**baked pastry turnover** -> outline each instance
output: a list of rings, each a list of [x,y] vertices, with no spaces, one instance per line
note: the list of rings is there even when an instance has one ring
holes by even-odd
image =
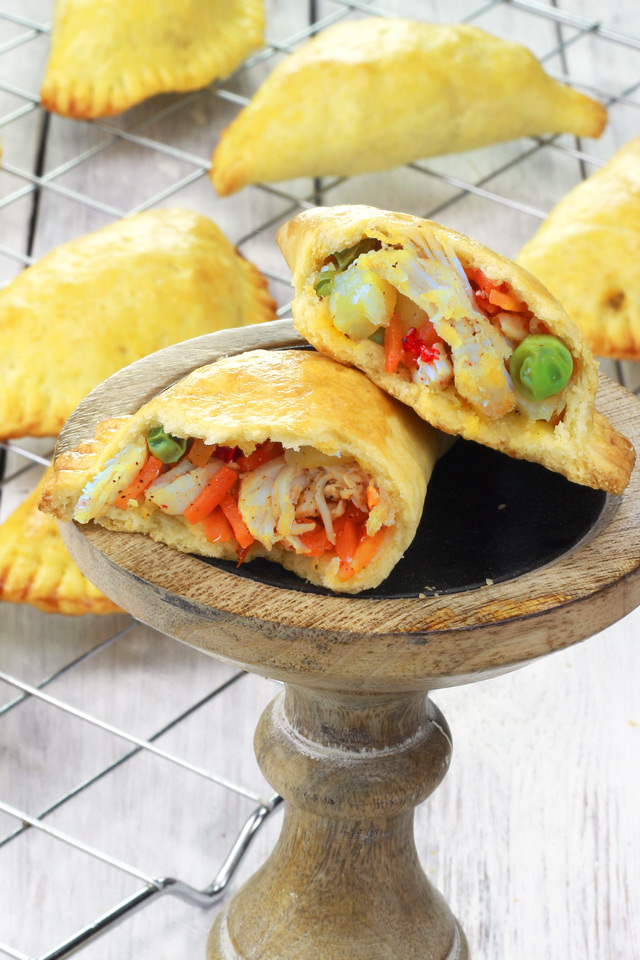
[[[219,329],[272,320],[276,310],[263,276],[236,251],[216,225],[207,218],[186,209],[161,209],[132,216],[61,246],[18,275],[0,294],[0,437],[31,436],[56,436],[80,400],[96,385],[123,366],[165,346]]]
[[[119,113],[153,95],[164,92],[198,89],[236,69],[248,54],[262,45],[264,26],[263,0],[94,0],[56,0],[50,54],[41,91],[42,104],[49,110],[75,118],[101,117]]]
[[[565,132],[588,137],[600,136],[607,116],[604,106],[549,77],[530,50],[465,24],[437,24],[396,19],[373,18],[347,21],[321,32],[280,63],[223,134],[213,156],[212,178],[217,192],[224,196],[250,183],[280,181],[302,176],[351,175],[387,169],[421,158],[457,152],[528,135]]]
[[[81,572],[68,553],[59,535],[55,520],[39,511],[38,504],[48,473],[39,484],[0,527],[0,600],[16,603],[27,603],[45,612],[78,615],[87,613],[100,614],[119,612],[119,608],[104,596]]]
[[[373,385],[363,374],[312,351],[255,351],[227,358],[197,370],[157,396],[133,416],[100,423],[95,439],[56,460],[54,474],[43,493],[41,508],[62,520],[96,521],[108,528],[144,533],[181,551],[244,562],[260,556],[273,560],[310,581],[336,591],[354,593],[377,585],[386,577],[414,538],[438,447],[438,435],[411,412]]]
[[[595,353],[601,356],[635,360],[640,359],[640,156],[640,136],[620,149],[605,166],[577,186],[557,204],[535,235],[520,252],[517,260],[540,279],[561,302],[574,321],[579,325]]]
[[[295,297],[292,307],[295,326],[317,349],[338,360],[359,367],[379,386],[405,403],[435,427],[525,459],[538,462],[578,483],[619,494],[626,487],[634,461],[633,447],[595,408],[598,372],[587,342],[561,306],[533,276],[512,262],[464,236],[430,221],[362,206],[310,209],[282,226],[277,239],[293,274]]]

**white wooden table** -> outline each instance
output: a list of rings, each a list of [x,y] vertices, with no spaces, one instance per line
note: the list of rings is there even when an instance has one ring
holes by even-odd
[[[310,20],[362,15],[362,11],[471,22],[531,47],[555,77],[567,76],[611,103],[609,125],[599,142],[560,137],[548,144],[525,140],[324,186],[324,203],[363,202],[430,215],[514,256],[555,201],[640,130],[640,49],[617,35],[640,36],[640,4],[622,0],[606,11],[596,0],[560,0],[555,4],[418,0],[267,1],[268,37],[275,50],[218,87],[192,95],[160,97],[106,122],[84,123],[44,115],[37,96],[48,45],[49,0],[0,0],[0,136],[4,150],[0,184],[0,284],[55,246],[135,210],[176,203],[208,214],[269,277],[274,296],[284,308],[291,293],[286,267],[274,243],[275,230],[303,202],[314,202],[314,184],[307,179],[218,199],[204,174],[215,138],[284,52],[308,32]],[[55,947],[144,886],[146,878],[175,877],[199,889],[209,884],[249,815],[271,791],[257,768],[250,743],[259,714],[277,690],[269,681],[243,675],[124,616],[65,618],[7,604],[0,607],[0,671],[33,686],[62,670],[41,692],[0,713],[0,933],[0,957],[53,957]],[[423,864],[464,925],[474,960],[583,958],[629,960],[640,957],[640,778],[639,611],[593,639],[508,676],[435,695],[455,736],[453,765],[443,784],[417,814],[417,838]],[[82,948],[83,958],[202,956],[213,912],[168,895],[133,914]],[[3,519],[34,484],[40,469],[15,450],[7,456],[0,515]],[[264,822],[230,884],[231,891],[266,857],[280,829],[278,812]],[[40,821],[50,830],[22,829],[21,816],[37,817],[60,798],[67,798]],[[634,389],[640,381],[634,365],[606,366]],[[0,680],[0,709],[21,693],[16,684]],[[28,441],[15,446],[47,456],[51,441]]]

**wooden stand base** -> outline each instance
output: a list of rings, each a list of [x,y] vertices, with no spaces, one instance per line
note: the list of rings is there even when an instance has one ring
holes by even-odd
[[[468,953],[463,933],[441,895],[431,886],[420,865],[413,837],[414,808],[434,790],[446,773],[451,753],[451,739],[445,719],[424,695],[397,696],[318,693],[290,685],[263,713],[256,735],[256,753],[264,775],[286,800],[282,834],[270,858],[227,905],[218,918],[209,937],[207,960],[422,960],[466,960]]]

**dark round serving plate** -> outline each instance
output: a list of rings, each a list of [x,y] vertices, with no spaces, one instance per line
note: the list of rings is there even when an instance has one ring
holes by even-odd
[[[386,580],[375,589],[359,593],[357,598],[390,599],[456,593],[514,579],[549,563],[571,550],[592,528],[602,512],[607,498],[605,493],[575,484],[536,464],[514,459],[488,448],[460,439],[437,464],[429,484],[423,516],[413,543]],[[235,563],[199,557],[203,561],[240,577],[287,589],[326,595],[332,591],[312,585],[276,564],[260,558],[238,568]]]

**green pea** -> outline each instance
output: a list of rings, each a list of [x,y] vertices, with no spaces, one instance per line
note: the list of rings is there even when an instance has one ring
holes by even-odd
[[[381,326],[373,333],[367,338],[373,342],[384,346],[385,328]]]
[[[510,363],[510,375],[516,389],[527,399],[533,401],[541,401],[556,395],[565,387],[571,376],[573,368],[573,360],[570,352],[560,340],[550,335],[532,335],[525,338],[514,351]]]
[[[175,463],[180,459],[186,450],[187,440],[173,436],[165,432],[162,427],[158,426],[148,431],[147,436],[147,443],[151,454],[163,463]]]

